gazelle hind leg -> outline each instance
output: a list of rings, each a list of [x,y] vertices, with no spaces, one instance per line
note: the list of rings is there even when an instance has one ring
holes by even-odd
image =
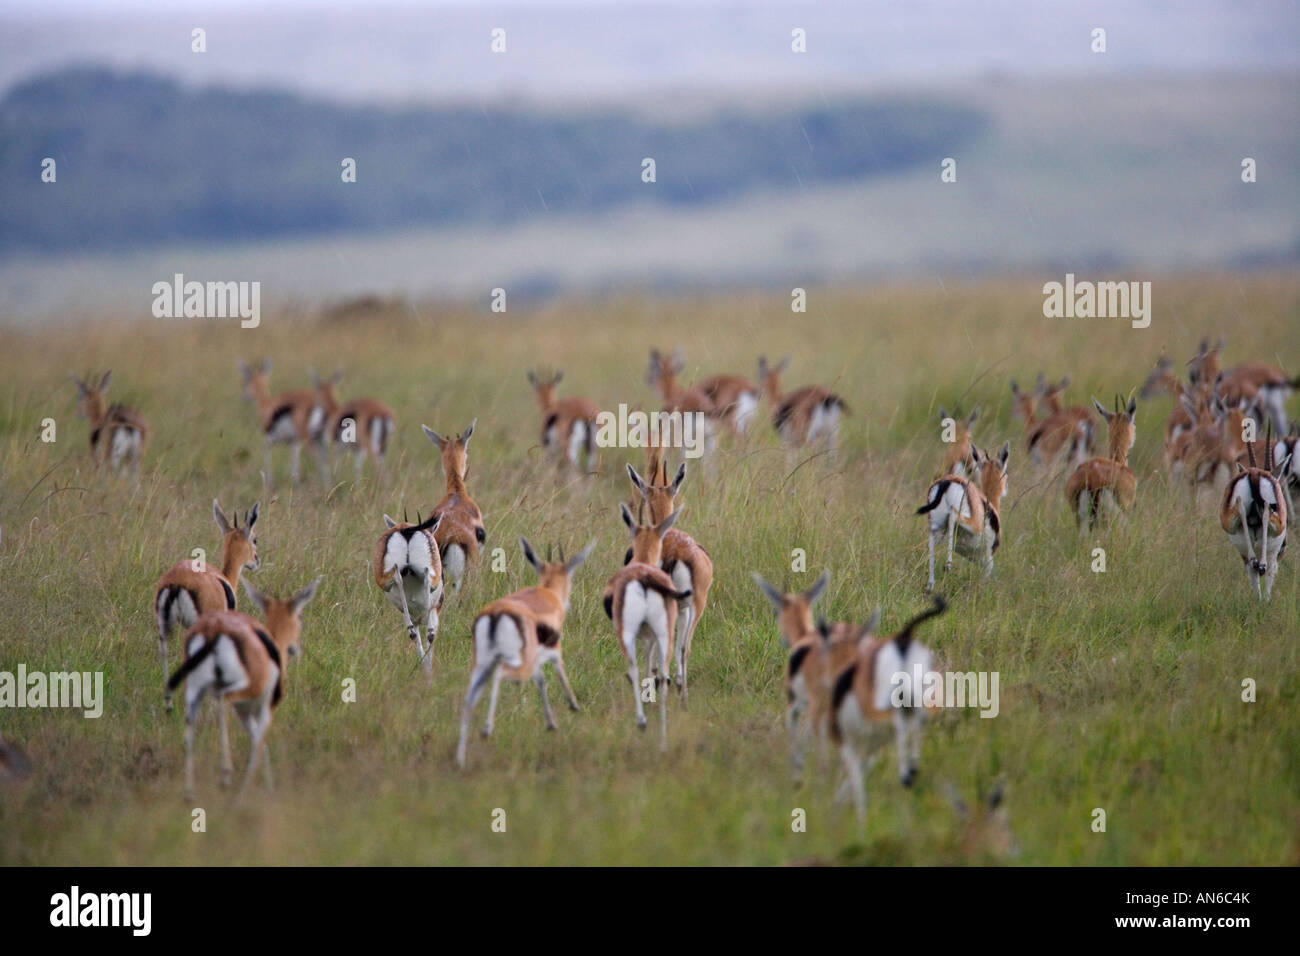
[[[465,762],[469,727],[472,719],[474,708],[487,682],[491,677],[496,668],[498,661],[494,658],[491,662],[478,664],[472,673],[463,704],[456,760],[458,767],[464,767]]]
[[[543,709],[547,730],[556,730],[557,726],[551,706],[549,702],[543,666],[539,665],[533,679],[538,689]]]
[[[571,687],[562,657],[558,655],[554,658],[554,665],[562,687],[566,696],[570,710],[577,712],[580,708],[576,696]]]
[[[502,679],[502,672],[497,668],[493,674],[492,685],[490,693],[487,718],[482,733],[483,737],[489,737],[492,733],[494,728],[495,712],[499,699],[500,688]]]
[[[841,758],[846,774],[846,784],[852,796],[859,825],[865,824],[867,805],[863,772],[859,756],[853,746],[846,739],[841,745]]]
[[[665,627],[664,632],[656,636],[655,646],[659,669],[659,673],[656,679],[656,686],[658,693],[658,706],[660,713],[661,734],[660,739],[660,752],[666,752],[668,748],[667,737],[667,702],[666,697],[669,684],[669,680],[667,666],[669,637]]]
[[[636,658],[636,631],[624,634],[623,642],[629,664],[628,677],[634,697],[635,713],[637,725],[640,729],[644,730],[647,724],[642,700],[639,671]]]
[[[234,771],[229,742],[227,704],[218,694],[216,700],[219,730],[220,746],[220,786],[226,789],[232,785]]]

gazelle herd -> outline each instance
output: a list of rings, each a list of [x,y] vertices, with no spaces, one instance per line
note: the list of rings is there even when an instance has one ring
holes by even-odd
[[[1296,429],[1288,422],[1286,402],[1299,381],[1271,365],[1249,364],[1223,370],[1207,340],[1179,376],[1171,359],[1161,359],[1136,396],[1116,394],[1111,405],[1065,405],[1068,377],[1053,383],[1040,373],[1031,392],[1011,381],[1012,413],[1023,420],[1026,471],[1063,484],[1070,518],[1083,534],[1137,507],[1139,483],[1129,457],[1136,441],[1138,400],[1166,391],[1175,399],[1162,439],[1170,480],[1223,487],[1220,525],[1241,557],[1253,594],[1266,601],[1271,595],[1300,486]],[[302,615],[320,579],[283,602],[263,596],[241,575],[257,570],[260,503],[229,517],[214,500],[212,513],[222,536],[220,564],[183,559],[156,584],[153,603],[168,708],[173,690],[185,683],[186,790],[192,791],[195,720],[208,693],[217,699],[223,784],[232,782],[225,705],[232,706],[252,739],[244,786],[261,762],[270,781],[266,734],[284,691],[287,659],[301,647]],[[804,591],[780,590],[754,571],[759,589],[775,611],[778,639],[787,650],[784,685],[792,761],[798,776],[811,742],[832,743],[840,754],[846,792],[861,814],[866,806],[863,760],[892,726],[901,783],[909,787],[918,773],[925,705],[894,702],[897,681],[932,669],[937,656],[916,637],[917,628],[948,607],[940,595],[892,636],[879,636],[880,608],[862,623],[814,621],[813,607],[829,586],[826,572]],[[670,474],[671,446],[649,447],[645,473],[625,464],[634,496],[617,511],[630,539],[622,563],[603,588],[602,603],[624,662],[638,728],[647,727],[647,704],[658,707],[659,749],[668,750],[668,686],[676,681],[680,706],[688,705],[691,645],[708,608],[715,570],[711,554],[682,525],[686,461]],[[373,548],[372,579],[397,612],[429,682],[445,602],[461,595],[488,536],[484,514],[470,493],[470,445],[478,420],[453,437],[422,427],[439,454],[445,491],[423,518],[398,521],[388,516]],[[554,669],[571,710],[579,710],[560,649],[576,571],[595,553],[595,540],[575,556],[541,559],[526,537],[520,547],[538,582],[486,603],[469,624],[471,660],[455,755],[459,767],[467,763],[469,730],[479,698],[489,692],[484,736],[491,735],[502,681],[536,683],[547,729],[556,729],[544,669]],[[650,352],[646,379],[667,411],[700,412],[707,424],[706,458],[720,442],[752,442],[761,406],[770,405],[770,424],[786,448],[835,455],[847,402],[820,384],[785,392],[780,381],[791,360],[756,360],[756,384],[737,374],[718,374],[684,385],[686,362],[680,350]],[[916,514],[925,518],[926,591],[935,589],[937,551],[947,572],[960,554],[988,579],[1007,536],[1003,518],[1013,443],[986,446],[976,440],[980,409],[953,416],[939,407],[945,449]],[[272,447],[288,445],[290,479],[299,483],[302,448],[315,456],[324,482],[332,481],[334,447],[352,451],[357,481],[370,457],[382,488],[384,459],[396,429],[393,410],[374,398],[339,399],[340,372],[323,380],[312,373],[312,387],[276,394],[269,389],[270,361],[253,366],[239,362],[244,397],[254,404],[265,447],[264,482],[272,484]],[[542,418],[541,445],[558,466],[587,476],[597,471],[597,402],[557,393],[563,371],[526,373]],[[141,415],[120,405],[104,406],[110,374],[77,380],[80,412],[89,420],[94,461],[138,474],[149,430]],[[185,627],[183,663],[168,676],[168,639],[175,627]],[[240,585],[257,617],[237,610]],[[1106,454],[1095,453],[1105,423]]]

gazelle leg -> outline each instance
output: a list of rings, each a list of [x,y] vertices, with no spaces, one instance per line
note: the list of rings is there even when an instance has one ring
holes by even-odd
[[[639,728],[644,730],[647,724],[641,694],[640,677],[636,659],[635,632],[633,634],[624,638],[624,645],[629,663],[628,677],[632,687],[634,698],[636,721]]]
[[[953,562],[953,558],[957,520],[955,512],[950,512],[948,516],[947,527],[947,554],[945,564],[945,571],[951,570]]]
[[[575,712],[580,709],[578,702],[570,684],[562,657],[557,654],[554,660],[554,665],[562,687],[567,698],[570,709]]]
[[[930,528],[928,532],[928,575],[926,589],[928,591],[932,591],[935,584],[935,547],[937,535],[934,529]]]
[[[164,617],[159,616],[159,659],[163,677],[164,687],[169,677],[167,666],[168,660],[168,624]],[[173,708],[169,694],[165,702],[166,711],[170,713]]]
[[[659,667],[659,673],[656,680],[656,685],[659,690],[658,706],[660,711],[660,723],[661,727],[660,744],[660,752],[666,752],[668,748],[667,739],[667,702],[666,698],[669,682],[667,667],[668,646],[668,637],[666,633],[656,639],[655,645]]]
[[[269,488],[273,485],[272,456],[272,443],[268,440],[265,445],[264,460],[264,486]]]
[[[557,727],[554,716],[548,697],[544,671],[543,667],[539,665],[534,678],[542,704],[547,730],[555,730]]]
[[[250,714],[243,722],[251,735],[249,762],[236,798],[236,802],[243,797],[252,779],[258,762],[261,757],[266,733],[270,722],[270,712],[269,705],[263,701],[260,714]]]
[[[494,672],[489,701],[487,718],[482,733],[484,737],[490,736],[494,727],[495,712],[499,698],[500,687],[502,679],[502,673],[498,667]]]
[[[300,465],[301,443],[297,441],[290,442],[289,452],[290,466],[290,477],[292,483],[297,484],[300,478]]]
[[[233,775],[234,771],[229,742],[227,704],[218,694],[216,700],[219,730],[221,756],[220,769],[220,785],[224,788],[230,787],[233,781]]]
[[[481,663],[473,670],[463,704],[456,760],[458,766],[463,768],[465,762],[468,734],[474,708],[483,689],[495,670],[497,663],[495,658],[490,662],[485,664]]]
[[[400,598],[400,605],[403,615],[403,619],[409,638],[414,641],[419,641],[419,632],[411,617],[404,585],[403,575],[399,572],[388,587],[395,587]]]
[[[841,756],[847,777],[846,783],[853,798],[856,813],[860,825],[865,823],[867,806],[862,767],[858,756],[852,745],[846,740],[841,745]]]
[[[194,795],[194,763],[193,756],[195,732],[195,728],[206,692],[206,688],[195,693],[192,697],[187,693],[185,720],[185,789],[184,794],[186,799],[192,799]]]
[[[273,783],[271,765],[271,760],[269,743],[264,737],[262,745],[262,764],[264,775],[264,781],[267,791],[273,790]]]

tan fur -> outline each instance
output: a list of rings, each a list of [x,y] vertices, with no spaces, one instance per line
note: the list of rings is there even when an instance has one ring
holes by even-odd
[[[553,430],[555,445],[547,449],[558,454],[561,462],[565,461],[576,422],[584,422],[593,443],[597,417],[600,411],[599,406],[586,398],[574,396],[558,398],[555,391],[563,377],[563,371],[556,371],[548,378],[529,370],[528,379],[542,415],[541,443],[546,446],[547,430]]]
[[[317,403],[317,392],[313,389],[301,389],[274,395],[269,390],[270,362],[265,360],[256,368],[240,363],[243,374],[244,392],[246,398],[254,402],[259,414],[261,426],[264,433],[270,432],[279,410],[286,409],[298,440],[304,443],[311,440],[311,432],[309,426],[312,411]]]
[[[150,427],[146,419],[133,409],[121,404],[106,406],[104,398],[111,376],[111,370],[101,377],[98,383],[93,385],[80,379],[74,378],[79,390],[77,413],[89,422],[89,441],[92,460],[96,466],[108,463],[115,435],[119,430],[138,433],[140,437],[140,457],[142,458],[149,439]],[[138,469],[138,459],[134,464]]]
[[[445,557],[448,548],[456,544],[466,552],[466,570],[477,564],[480,553],[480,535],[486,535],[482,512],[469,493],[466,484],[469,470],[467,447],[475,426],[476,420],[460,435],[447,439],[424,426],[424,431],[439,449],[446,485],[445,493],[432,512],[443,517],[435,533],[441,556]],[[458,580],[455,585],[458,591],[460,584]]]
[[[788,393],[782,391],[780,378],[789,361],[787,357],[775,365],[769,365],[764,357],[759,357],[759,372],[763,395],[772,403],[774,426],[787,442],[795,446],[805,444],[809,441],[815,413],[818,408],[829,403],[837,405],[843,415],[848,415],[848,407],[840,396],[821,386],[807,386]]]
[[[1086,527],[1087,523],[1080,511],[1080,495],[1087,494],[1096,496],[1107,490],[1111,492],[1120,508],[1125,512],[1130,510],[1136,498],[1136,477],[1127,463],[1129,451],[1135,439],[1135,427],[1136,399],[1129,406],[1131,412],[1120,409],[1117,396],[1115,412],[1108,412],[1097,402],[1097,409],[1105,418],[1108,429],[1108,457],[1091,459],[1080,464],[1067,481],[1065,495],[1080,525]]]

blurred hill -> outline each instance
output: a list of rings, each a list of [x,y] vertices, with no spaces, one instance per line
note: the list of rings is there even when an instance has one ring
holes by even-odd
[[[156,76],[77,68],[21,84],[0,101],[0,253],[17,249],[90,250],[178,240],[240,240],[472,224],[510,224],[544,214],[587,215],[630,204],[704,205],[762,190],[809,188],[906,170],[963,147],[987,125],[977,109],[910,97],[864,98],[753,113],[734,109],[668,124],[627,111],[603,110],[564,115],[498,105],[385,108],[332,104],[287,93],[188,88]],[[33,174],[47,155],[59,163],[54,187]],[[357,161],[357,182],[344,184],[340,175],[344,156]],[[657,182],[642,183],[642,158],[655,159]]]

